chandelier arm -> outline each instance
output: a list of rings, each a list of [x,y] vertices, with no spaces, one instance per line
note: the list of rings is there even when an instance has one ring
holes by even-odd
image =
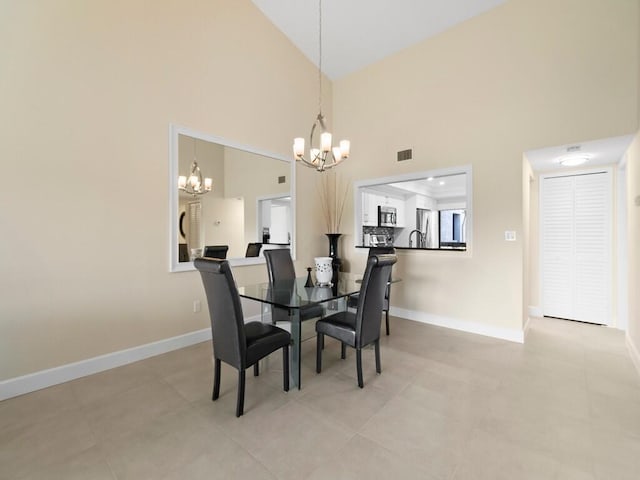
[[[311,129],[310,134],[309,148],[312,148],[313,146],[313,138],[314,134],[317,124],[317,122],[314,122]]]

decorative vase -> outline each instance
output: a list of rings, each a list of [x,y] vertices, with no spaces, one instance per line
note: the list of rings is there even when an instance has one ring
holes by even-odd
[[[333,285],[337,285],[339,272],[343,261],[339,258],[338,247],[339,238],[343,234],[337,233],[327,233],[326,235],[329,240],[329,255],[332,259],[332,279],[331,281]]]
[[[327,286],[331,285],[333,274],[333,269],[332,265],[333,259],[332,257],[316,257],[314,258],[316,269],[316,280],[318,286]]]

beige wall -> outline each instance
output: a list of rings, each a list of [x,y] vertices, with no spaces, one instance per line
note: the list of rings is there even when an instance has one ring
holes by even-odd
[[[420,44],[334,83],[334,111],[339,135],[348,136],[352,142],[352,157],[343,170],[358,179],[472,163],[473,171],[473,242],[471,255],[436,252],[401,254],[396,271],[406,280],[394,287],[394,306],[445,318],[516,331],[523,328],[523,264],[525,227],[523,223],[523,152],[529,149],[631,133],[637,129],[638,2],[634,0],[513,0]],[[351,248],[346,250],[354,269],[362,268],[364,257]],[[413,160],[396,164],[396,151],[413,148]],[[504,230],[516,230],[518,242],[504,242]],[[352,232],[353,216],[350,209],[344,231]]]
[[[637,134],[627,154],[627,213],[629,262],[628,267],[628,292],[629,296],[628,317],[628,337],[632,343],[635,355],[640,355],[640,300],[637,294],[640,290],[640,252],[638,247],[640,243],[640,205],[635,202],[640,202],[640,129]],[[637,50],[640,56],[640,29],[636,34]],[[640,92],[640,63],[638,66],[637,87]],[[636,366],[640,371],[640,358],[635,356]],[[640,25],[640,8],[638,8],[637,20]],[[638,115],[640,118],[640,98],[638,98]]]
[[[628,286],[629,298],[629,307],[628,311],[629,321],[629,336],[637,354],[640,350],[640,301],[637,294],[640,290],[640,252],[637,247],[640,243],[640,206],[635,203],[637,198],[640,198],[640,129],[629,151],[628,158],[627,184],[628,204],[628,216],[627,221],[629,229],[628,243],[629,255],[629,282]],[[640,29],[636,34],[636,39],[640,55]],[[640,92],[640,63],[638,68],[637,87]],[[640,97],[638,103],[638,115],[640,118]],[[640,8],[638,8],[638,22],[640,25]],[[635,365],[640,369],[640,363]]]
[[[4,239],[0,246],[0,380],[10,378],[205,328],[209,325],[207,313],[192,314],[192,301],[205,300],[198,272],[169,273],[168,136],[170,122],[262,149],[290,156],[292,138],[307,134],[317,108],[317,70],[248,0],[79,2],[70,0],[3,1],[0,17],[0,126],[4,185],[0,190],[0,213]],[[314,248],[325,247],[312,222],[299,242],[300,270],[310,263]],[[267,276],[264,265],[234,270],[238,284]],[[314,172],[299,168],[298,188],[303,191],[313,188]],[[315,214],[313,205],[297,205],[298,220]],[[133,204],[144,217],[134,214]],[[324,93],[331,97],[330,83]]]
[[[4,183],[0,193],[0,211],[5,240],[0,245],[0,380],[6,379],[201,329],[208,325],[207,313],[191,314],[193,299],[205,300],[197,272],[168,274],[168,124],[173,123],[269,151],[290,155],[292,137],[307,136],[317,108],[317,70],[248,0],[87,2],[36,0],[29,2],[5,2],[0,20],[1,94],[0,124]],[[352,156],[339,170],[353,180],[472,163],[474,179],[474,225],[472,254],[414,253],[402,254],[397,269],[404,282],[394,287],[394,306],[516,331],[521,329],[523,301],[523,150],[635,132],[638,128],[638,0],[510,0],[507,4],[335,83],[324,81],[324,109],[337,137],[352,140]],[[299,272],[328,247],[315,197],[318,173],[297,167],[297,265]],[[353,204],[350,196],[343,224],[342,254],[353,271],[361,270],[365,258],[353,250]],[[234,269],[239,284],[266,277],[264,265]],[[413,147],[414,160],[396,165],[395,151]],[[519,241],[505,244],[503,230],[517,230]],[[638,160],[632,160],[629,169],[638,191]],[[131,212],[132,198],[144,214],[144,222]],[[637,344],[638,312],[633,312]]]

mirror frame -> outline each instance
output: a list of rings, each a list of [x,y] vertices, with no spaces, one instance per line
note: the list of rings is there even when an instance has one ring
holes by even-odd
[[[457,250],[449,248],[419,249],[409,249],[400,247],[399,252],[407,252],[411,251],[424,252],[453,252],[457,255],[472,257],[473,238],[473,178],[471,165],[461,166],[439,169],[424,171],[420,171],[385,177],[355,181],[353,190],[354,194],[354,245],[356,251],[361,250],[367,251],[367,248],[356,248],[361,246],[358,241],[361,237],[361,233],[362,225],[356,220],[362,217],[362,203],[360,199],[360,194],[362,188],[384,184],[402,182],[431,177],[436,177],[462,174],[466,174],[467,219],[466,240],[466,248]]]
[[[178,205],[179,201],[178,182],[179,169],[178,160],[178,141],[179,135],[189,136],[204,141],[218,144],[281,161],[288,162],[290,166],[291,224],[292,228],[291,237],[291,255],[295,262],[296,256],[296,191],[295,162],[284,156],[238,143],[225,138],[207,134],[177,124],[169,123],[169,258],[169,272],[196,271],[193,262],[179,262],[177,240],[179,232],[179,222]],[[231,266],[256,265],[265,263],[264,257],[238,257],[228,259]]]

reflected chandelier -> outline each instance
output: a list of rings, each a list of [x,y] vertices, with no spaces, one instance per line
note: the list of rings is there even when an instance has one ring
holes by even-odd
[[[319,90],[319,112],[314,123],[311,128],[309,158],[304,158],[305,142],[304,138],[294,138],[293,150],[296,160],[301,161],[303,165],[321,172],[334,167],[350,156],[350,142],[347,140],[341,140],[338,146],[332,147],[332,135],[327,131],[322,112],[322,0],[319,0],[319,57],[318,68]],[[313,148],[313,142],[315,130],[319,126],[321,131],[319,148]]]
[[[194,138],[194,158],[192,163],[189,177],[183,176],[178,176],[178,186],[179,190],[183,191],[195,197],[196,196],[205,194],[212,191],[212,179],[208,177],[204,178],[204,179],[197,162],[196,155],[196,147],[197,139]]]

